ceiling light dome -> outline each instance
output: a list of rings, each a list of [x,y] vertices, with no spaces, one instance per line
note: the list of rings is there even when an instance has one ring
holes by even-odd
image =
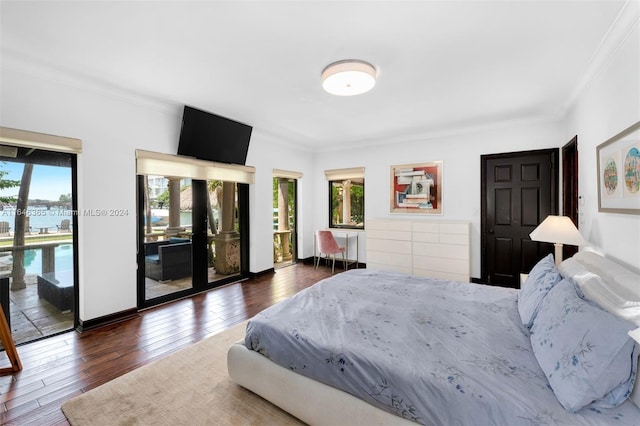
[[[334,95],[343,96],[351,96],[361,94],[370,90],[375,86],[376,80],[376,69],[370,64],[364,61],[358,60],[342,60],[329,65],[322,71],[322,85],[324,90]]]

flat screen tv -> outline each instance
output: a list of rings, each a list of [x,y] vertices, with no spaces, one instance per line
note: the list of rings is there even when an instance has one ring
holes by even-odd
[[[245,165],[252,130],[252,126],[241,123],[207,112],[187,106],[185,105],[177,154],[189,156],[204,160],[226,163]]]

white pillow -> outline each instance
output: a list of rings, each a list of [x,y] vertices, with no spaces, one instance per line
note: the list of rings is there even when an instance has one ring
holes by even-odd
[[[580,263],[572,257],[564,260],[558,267],[558,269],[564,279],[570,278],[578,283],[579,281],[595,275],[594,273],[588,271],[585,266]]]
[[[628,270],[622,266],[600,255],[590,251],[581,251],[573,256],[573,259],[583,265],[588,271],[593,273],[602,278],[612,292],[619,296],[626,301],[636,302],[640,302],[640,276]]]
[[[559,270],[563,278],[572,278],[578,285],[585,298],[595,302],[604,309],[628,321],[640,326],[640,277],[600,255],[593,252],[587,252],[583,251],[564,261],[559,265]]]
[[[602,278],[596,275],[591,275],[577,282],[579,287],[586,299],[594,301],[604,309],[615,315],[640,326],[640,301],[633,301],[627,300],[620,296],[620,291],[617,292],[605,283]]]

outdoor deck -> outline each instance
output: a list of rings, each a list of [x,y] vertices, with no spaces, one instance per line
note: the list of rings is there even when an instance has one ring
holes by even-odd
[[[52,273],[55,269],[55,247],[61,244],[68,244],[72,242],[70,233],[62,233],[58,234],[31,234],[25,235],[25,244],[24,249],[40,250],[40,273],[25,272],[25,278],[26,288],[18,290],[9,290],[10,326],[15,343],[19,344],[73,329],[73,314],[70,310],[61,311],[51,303],[38,295],[38,274],[42,277],[43,273]],[[0,237],[0,278],[11,277],[13,263],[11,259],[11,252],[13,248],[13,235]]]
[[[62,312],[46,300],[38,296],[37,281],[37,274],[29,274],[24,277],[27,284],[26,288],[19,290],[12,290],[9,292],[10,308],[10,319],[12,335],[16,344],[20,344],[26,342],[31,341],[63,331],[69,330],[73,328],[73,312],[70,311]]]

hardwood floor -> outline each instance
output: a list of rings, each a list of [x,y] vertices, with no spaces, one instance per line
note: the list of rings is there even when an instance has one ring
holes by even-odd
[[[121,375],[228,328],[251,317],[260,311],[331,275],[331,269],[323,266],[316,270],[312,266],[299,263],[253,279],[228,285],[195,296],[143,311],[138,318],[81,333],[71,332],[17,347],[23,367],[21,372],[0,377],[0,424],[15,425],[69,425],[60,407],[64,401],[98,386]],[[0,367],[7,366],[8,360],[3,351],[0,355]]]

